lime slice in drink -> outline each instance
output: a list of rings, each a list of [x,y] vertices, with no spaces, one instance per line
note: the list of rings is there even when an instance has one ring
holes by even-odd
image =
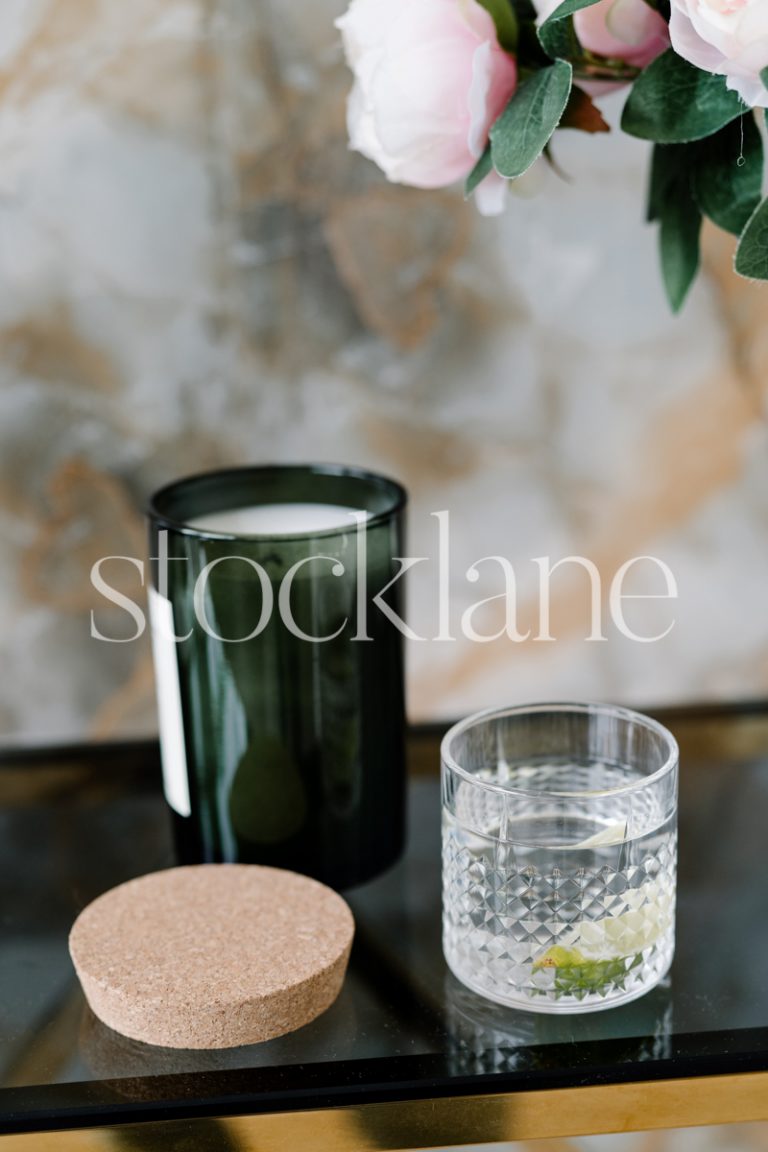
[[[569,847],[575,849],[586,849],[619,844],[626,840],[627,826],[626,820],[608,826],[592,836]]]

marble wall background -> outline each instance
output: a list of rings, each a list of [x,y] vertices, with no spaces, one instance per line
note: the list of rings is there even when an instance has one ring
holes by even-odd
[[[553,644],[420,644],[410,652],[410,706],[414,717],[446,716],[494,701],[573,695],[647,702],[764,695],[768,690],[768,442],[765,420],[768,379],[768,294],[733,277],[730,241],[714,232],[706,236],[704,275],[680,320],[669,317],[659,287],[654,236],[642,220],[646,149],[618,135],[595,139],[565,133],[556,152],[569,184],[545,171],[500,220],[482,220],[458,196],[389,187],[372,166],[346,149],[343,102],[349,81],[332,23],[343,0],[297,5],[259,0],[3,0],[0,17],[0,732],[4,741],[116,736],[154,730],[152,668],[147,644],[100,644],[89,636],[89,612],[96,607],[102,631],[124,627],[125,613],[108,611],[89,586],[89,567],[102,554],[143,555],[142,501],[156,485],[187,471],[254,460],[345,460],[396,474],[412,492],[411,552],[434,550],[434,510],[452,512],[456,611],[500,587],[466,584],[468,563],[492,552],[509,556],[520,574],[523,619],[535,605],[533,556],[589,555],[608,579],[629,556],[653,552],[673,567],[680,590],[675,630],[660,644],[634,645],[609,628],[603,644],[587,643],[587,590],[576,574],[554,580]],[[434,584],[428,572],[412,582],[413,620],[431,619]],[[140,592],[135,572],[125,590]]]

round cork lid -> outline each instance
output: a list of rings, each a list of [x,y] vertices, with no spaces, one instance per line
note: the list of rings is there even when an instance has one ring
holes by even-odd
[[[227,1048],[271,1039],[303,1026],[328,1009],[342,987],[354,930],[353,916],[344,900],[323,884],[289,871],[250,865],[200,865],[153,873],[128,882],[102,895],[82,911],[71,931],[69,945],[73,962],[92,1012],[115,1031],[145,1043],[174,1048]]]

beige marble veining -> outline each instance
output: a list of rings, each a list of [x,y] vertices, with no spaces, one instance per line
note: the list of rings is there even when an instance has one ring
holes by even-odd
[[[475,601],[501,590],[490,573],[471,586],[465,570],[482,556],[503,554],[519,576],[520,624],[537,620],[534,556],[588,555],[607,583],[624,559],[650,552],[669,563],[680,585],[673,632],[657,645],[633,644],[608,627],[606,643],[588,643],[587,588],[576,570],[553,577],[552,643],[412,643],[409,650],[410,708],[415,717],[443,717],[499,701],[570,695],[650,702],[764,695],[768,689],[768,573],[767,292],[732,275],[732,242],[711,228],[705,234],[704,273],[681,318],[671,318],[661,295],[654,230],[642,222],[647,150],[618,133],[596,139],[564,132],[556,151],[568,183],[543,168],[500,220],[483,220],[454,192],[427,193],[387,185],[372,165],[346,148],[344,99],[349,83],[333,24],[342,0],[298,6],[261,0],[7,0],[0,8],[0,548],[0,658],[8,674],[0,692],[2,739],[17,741],[149,733],[156,725],[148,644],[105,644],[90,638],[90,611],[117,637],[131,622],[90,588],[90,568],[98,556],[143,554],[142,504],[154,486],[188,471],[250,461],[343,460],[396,474],[412,491],[409,553],[435,557],[435,511],[450,510],[452,525],[451,593],[456,619]],[[417,628],[434,635],[434,565],[412,572],[409,615]],[[489,632],[501,626],[497,607],[482,617]],[[621,96],[610,99],[607,113],[616,122]],[[127,568],[120,588],[135,591]]]

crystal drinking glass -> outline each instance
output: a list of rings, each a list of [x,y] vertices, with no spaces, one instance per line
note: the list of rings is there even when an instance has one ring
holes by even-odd
[[[482,712],[449,730],[442,743],[443,866],[443,948],[453,974],[474,991],[497,1002],[532,1011],[554,1013],[591,1011],[630,1002],[658,984],[671,965],[674,947],[678,749],[672,734],[654,720],[622,708],[585,704],[544,704]]]

